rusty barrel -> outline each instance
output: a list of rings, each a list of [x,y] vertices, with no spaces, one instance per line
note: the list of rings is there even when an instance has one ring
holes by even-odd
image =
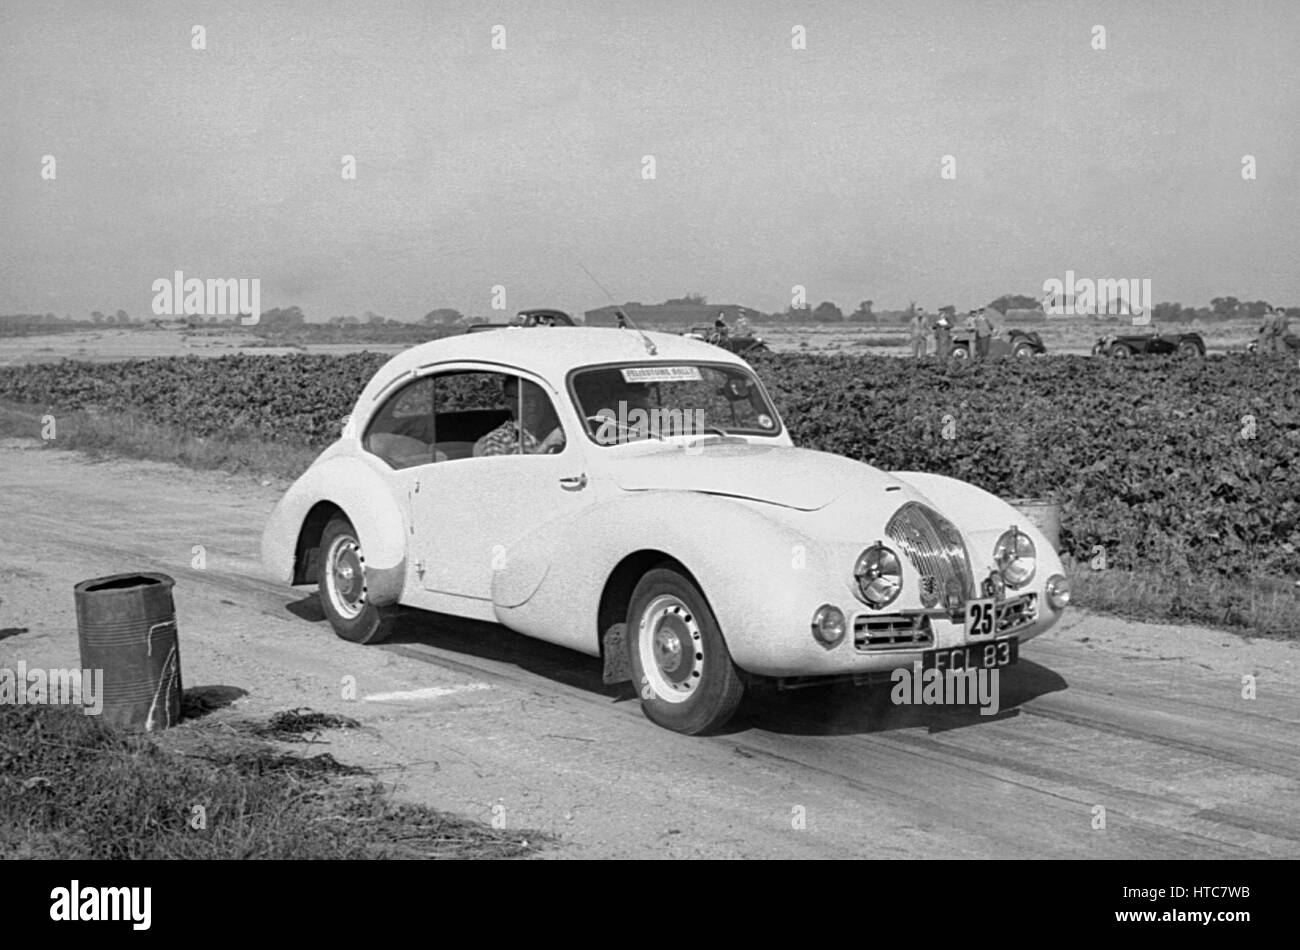
[[[1051,544],[1055,551],[1060,552],[1060,520],[1059,507],[1052,499],[1012,499],[1007,502],[1038,528]]]
[[[175,725],[180,718],[182,692],[178,638],[173,597],[174,579],[162,573],[125,573],[79,582],[74,589],[82,669],[102,671],[102,718],[108,725],[150,731]]]

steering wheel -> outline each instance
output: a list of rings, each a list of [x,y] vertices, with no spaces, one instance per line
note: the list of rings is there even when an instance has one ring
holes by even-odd
[[[620,430],[635,434],[640,438],[653,438],[664,441],[662,436],[650,429],[638,429],[619,422],[615,419],[605,415],[587,415],[584,420],[588,422],[596,422],[601,425],[612,424]]]

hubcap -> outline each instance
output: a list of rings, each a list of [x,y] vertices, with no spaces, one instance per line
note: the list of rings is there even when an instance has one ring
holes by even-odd
[[[661,671],[670,675],[680,667],[682,660],[682,646],[680,637],[676,631],[670,629],[666,622],[655,632],[655,644],[656,658]]]
[[[638,651],[644,677],[644,683],[655,697],[673,703],[685,702],[698,688],[704,668],[703,640],[699,623],[689,607],[675,595],[660,595],[652,600],[643,611],[638,626]]]
[[[332,603],[337,612],[346,618],[351,619],[359,615],[364,607],[366,595],[363,558],[356,540],[348,536],[335,539],[327,555],[329,568],[326,577],[328,592]]]

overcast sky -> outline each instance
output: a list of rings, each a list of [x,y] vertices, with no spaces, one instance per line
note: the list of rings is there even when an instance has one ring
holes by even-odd
[[[0,0],[0,312],[150,311],[152,282],[182,269],[187,277],[260,277],[263,308],[300,304],[312,320],[368,310],[411,320],[440,305],[487,315],[494,285],[505,285],[509,309],[553,305],[580,312],[608,302],[578,266],[584,263],[621,303],[703,292],[712,301],[784,310],[795,284],[848,310],[870,297],[879,309],[952,303],[965,310],[1008,292],[1035,293],[1049,277],[1151,278],[1155,299],[1202,305],[1218,294],[1300,305],[1300,2],[971,2],[610,2],[123,2]],[[1242,156],[1255,155],[1258,179],[1242,180]],[[342,155],[356,156],[357,180],[342,179]],[[942,156],[955,156],[956,180],[940,178]],[[205,27],[207,50],[190,48],[194,24]],[[41,179],[44,155],[56,157],[57,179]],[[806,28],[807,49],[791,49],[793,26]],[[1106,27],[1106,50],[1092,49],[1093,25]],[[491,48],[495,25],[505,26],[506,50]],[[644,155],[654,156],[657,178],[642,179]]]

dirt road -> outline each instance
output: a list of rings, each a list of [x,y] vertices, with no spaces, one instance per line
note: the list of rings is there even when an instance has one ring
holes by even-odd
[[[666,732],[644,720],[630,689],[603,688],[597,662],[487,625],[428,615],[407,617],[394,641],[382,647],[356,647],[334,637],[315,606],[314,591],[282,588],[262,580],[256,558],[259,531],[282,486],[136,461],[86,462],[76,455],[11,440],[0,447],[0,663],[56,668],[79,666],[72,588],[81,579],[127,570],[162,570],[175,577],[185,687],[246,694],[213,716],[260,716],[301,705],[350,715],[364,723],[361,732],[331,732],[323,752],[373,769],[411,799],[519,828],[538,827],[561,838],[556,857],[1299,857],[1300,846],[1300,647],[1205,630],[1146,625],[1075,612],[1053,632],[1026,645],[1019,665],[1003,675],[1001,712],[983,717],[974,708],[894,707],[874,719],[862,689],[816,689],[754,697],[723,736],[695,740]],[[1245,675],[1255,677],[1257,698],[1242,698]],[[357,699],[342,697],[354,677]]]

